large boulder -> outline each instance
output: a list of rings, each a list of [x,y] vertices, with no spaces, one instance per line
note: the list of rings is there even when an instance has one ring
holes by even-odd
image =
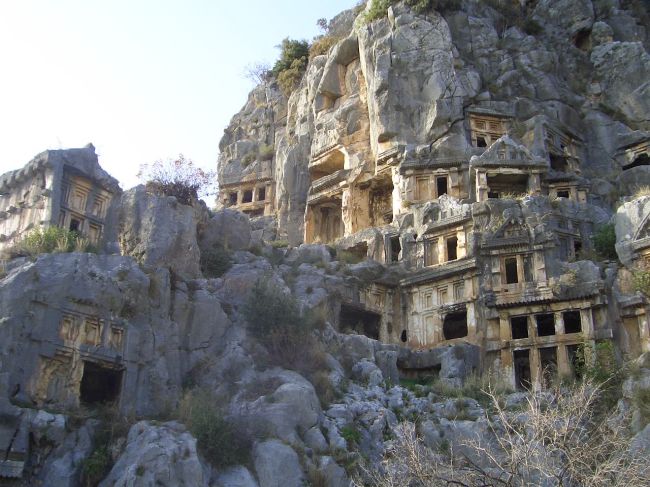
[[[199,459],[196,447],[196,440],[180,423],[170,422],[159,425],[155,425],[149,422],[143,421],[132,426],[128,436],[126,448],[115,464],[106,478],[100,483],[100,487],[131,487],[160,486],[177,487],[181,486],[194,487],[208,486],[209,475]]]
[[[259,482],[260,487],[302,487],[307,482],[300,464],[298,456],[294,450],[289,446],[277,440],[267,440],[256,445],[253,451],[253,461]]]
[[[200,277],[200,253],[197,241],[197,224],[200,217],[200,210],[191,206],[180,204],[174,196],[161,196],[148,191],[141,185],[125,192],[122,196],[119,212],[119,243],[122,254],[132,256],[141,264],[147,267],[166,267],[180,277],[187,279]]]
[[[233,251],[240,250],[245,250],[249,248],[251,241],[251,223],[249,217],[245,214],[241,212],[229,209],[224,209],[217,212],[207,221],[203,224],[199,230],[199,246],[201,250],[211,248],[216,245]]]
[[[643,130],[650,130],[650,84],[647,80],[650,76],[650,56],[641,42],[610,42],[598,46],[593,49],[591,56],[591,60],[594,66],[594,73],[595,81],[599,82],[602,92],[600,101],[605,108],[623,117],[631,127]]]
[[[616,250],[620,260],[625,265],[631,265],[634,256],[632,244],[635,240],[649,236],[648,229],[646,229],[648,216],[650,215],[650,196],[644,196],[625,203],[618,208],[615,220],[616,242]]]

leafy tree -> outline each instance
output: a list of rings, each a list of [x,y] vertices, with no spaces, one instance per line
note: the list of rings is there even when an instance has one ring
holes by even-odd
[[[309,53],[309,43],[305,40],[293,40],[289,38],[284,38],[279,46],[281,52],[280,57],[275,63],[272,69],[273,75],[277,77],[283,71],[294,68],[297,66],[302,66],[303,70],[306,66]]]

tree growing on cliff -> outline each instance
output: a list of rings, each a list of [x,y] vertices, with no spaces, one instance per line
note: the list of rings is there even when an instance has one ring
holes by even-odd
[[[181,204],[190,205],[201,196],[208,196],[216,193],[216,174],[212,171],[206,171],[195,165],[193,161],[185,158],[182,153],[177,158],[164,161],[158,160],[151,164],[142,164],[138,173],[138,178],[146,185],[147,189],[161,195],[174,196]]]

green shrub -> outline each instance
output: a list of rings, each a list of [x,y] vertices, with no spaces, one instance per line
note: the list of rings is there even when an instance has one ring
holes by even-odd
[[[524,32],[529,35],[535,36],[541,34],[544,30],[542,26],[532,18],[527,18],[523,23],[522,27]]]
[[[185,424],[196,439],[198,448],[208,461],[217,467],[223,467],[245,463],[248,459],[248,455],[251,445],[251,440],[248,434],[231,421],[225,420],[215,406],[216,398],[206,391],[194,390],[186,393],[181,401],[179,412],[179,418]]]
[[[281,52],[280,57],[276,62],[271,70],[274,76],[279,76],[281,72],[285,71],[292,68],[297,60],[306,65],[309,54],[309,45],[307,41],[303,40],[293,40],[288,38],[284,38],[279,46]]]
[[[216,245],[208,249],[202,250],[200,256],[200,265],[201,271],[205,277],[210,278],[220,277],[228,271],[232,264],[230,253],[225,248],[220,245]]]
[[[307,64],[307,57],[294,60],[290,67],[280,72],[277,77],[278,84],[284,95],[287,97],[298,87],[306,68]]]
[[[358,445],[361,439],[361,434],[359,430],[355,426],[351,425],[347,425],[342,428],[340,432],[342,437],[345,439],[349,446]]]
[[[324,35],[314,40],[312,44],[309,49],[309,58],[310,60],[319,55],[327,54],[330,48],[336,44],[340,39],[340,37],[332,35]]]
[[[107,403],[96,406],[90,413],[90,416],[95,417],[99,422],[98,426],[96,427],[93,440],[94,448],[93,452],[83,461],[81,469],[82,482],[85,487],[95,487],[107,475],[113,465],[113,461],[110,452],[110,446],[118,440],[126,436],[133,422],[120,414],[119,410],[114,403]]]
[[[266,347],[269,353],[269,358],[272,364],[282,366],[310,374],[325,368],[326,356],[320,345],[313,335],[313,331],[324,326],[324,318],[319,309],[310,310],[301,315],[297,300],[293,296],[284,293],[281,288],[262,277],[253,287],[243,308],[243,312],[248,324],[248,329],[255,338]]]
[[[253,153],[247,153],[242,157],[241,162],[242,167],[246,167],[256,160],[256,155]]]
[[[650,269],[646,268],[638,269],[633,271],[633,283],[635,291],[639,291],[645,295],[650,297]]]
[[[616,243],[615,224],[605,224],[596,229],[593,237],[593,241],[595,249],[604,259],[617,260],[617,255],[615,245]]]
[[[259,148],[258,151],[258,155],[260,160],[265,161],[270,160],[273,158],[275,150],[273,145],[262,144]]]
[[[617,360],[613,342],[609,340],[605,341],[596,342],[595,345],[589,344],[581,344],[578,349],[576,359],[575,372],[577,377],[591,381],[601,388],[601,397],[599,403],[605,410],[610,407],[614,407],[621,395],[621,388],[626,372],[624,368],[619,365]]]
[[[84,460],[82,464],[82,482],[85,487],[94,487],[107,475],[112,463],[110,453],[107,446],[104,445],[94,450],[89,457]]]
[[[435,10],[441,12],[452,11],[460,9],[462,5],[461,0],[405,0],[405,4],[409,6],[416,14],[425,14]],[[366,22],[370,22],[377,20],[386,16],[388,8],[393,5],[397,4],[400,0],[373,0],[371,7],[366,13],[363,20]]]
[[[52,226],[44,229],[39,227],[32,230],[17,244],[8,253],[13,257],[23,256],[34,257],[40,254],[45,253],[88,252],[96,252],[96,248],[89,243],[88,239],[76,232],[67,230],[56,226]]]
[[[288,240],[275,240],[269,242],[269,245],[274,248],[285,248],[289,246],[289,244]]]

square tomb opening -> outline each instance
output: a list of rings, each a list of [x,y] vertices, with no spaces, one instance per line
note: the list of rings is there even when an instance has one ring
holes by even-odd
[[[364,335],[375,340],[379,340],[380,336],[380,327],[381,317],[379,314],[346,304],[342,304],[339,317],[339,329],[344,332]]]
[[[85,405],[91,405],[105,403],[116,402],[119,398],[122,382],[123,370],[106,367],[90,361],[84,361],[84,368],[80,386],[80,402]]]

